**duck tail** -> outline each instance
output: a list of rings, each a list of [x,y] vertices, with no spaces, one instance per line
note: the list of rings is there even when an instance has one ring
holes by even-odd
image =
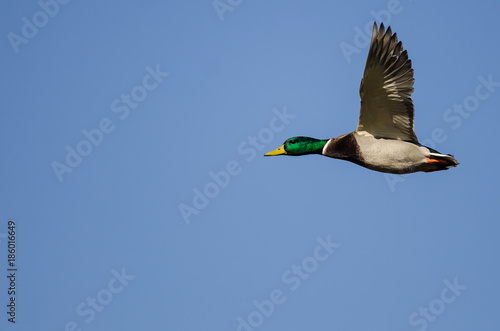
[[[427,164],[431,165],[431,167],[425,172],[430,172],[435,171],[444,170],[448,169],[452,167],[456,167],[459,164],[457,160],[450,154],[446,154],[448,155],[437,153],[431,152],[427,158]]]

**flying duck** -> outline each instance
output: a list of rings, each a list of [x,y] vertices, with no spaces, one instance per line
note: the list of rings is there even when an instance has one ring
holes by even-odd
[[[338,137],[324,140],[300,136],[287,139],[282,146],[275,150],[265,154],[265,156],[284,155],[296,156],[310,154],[318,154],[338,159],[346,160],[372,170],[386,173],[403,174],[421,171],[428,172],[443,170],[459,165],[457,161],[452,155],[442,154],[435,150],[420,144],[414,131],[414,108],[411,96],[414,82],[413,71],[407,52],[403,47],[401,41],[398,42],[396,33],[392,34],[390,26],[384,34],[383,22],[378,29],[374,22],[372,37],[364,72],[360,87],[361,107],[358,125],[355,131]]]

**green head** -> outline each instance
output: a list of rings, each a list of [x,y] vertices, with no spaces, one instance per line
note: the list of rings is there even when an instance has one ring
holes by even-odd
[[[321,140],[313,138],[300,136],[287,139],[282,146],[275,150],[265,154],[264,156],[284,155],[290,155],[295,156],[311,154],[321,154],[324,146],[328,140]]]

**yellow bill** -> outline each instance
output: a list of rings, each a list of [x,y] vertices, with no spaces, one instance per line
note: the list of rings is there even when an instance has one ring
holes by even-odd
[[[266,156],[271,156],[287,154],[287,153],[284,148],[284,144],[277,149],[272,151],[265,154],[263,155]]]

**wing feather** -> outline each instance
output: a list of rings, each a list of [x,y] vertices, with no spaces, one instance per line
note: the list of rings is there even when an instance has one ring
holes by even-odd
[[[407,52],[397,38],[397,34],[392,34],[390,26],[384,34],[384,26],[382,22],[379,30],[375,22],[365,69],[360,88],[361,106],[357,132],[366,132],[378,138],[384,138],[408,141],[418,143],[418,140],[414,132],[414,109],[411,97],[414,82],[413,71]]]

